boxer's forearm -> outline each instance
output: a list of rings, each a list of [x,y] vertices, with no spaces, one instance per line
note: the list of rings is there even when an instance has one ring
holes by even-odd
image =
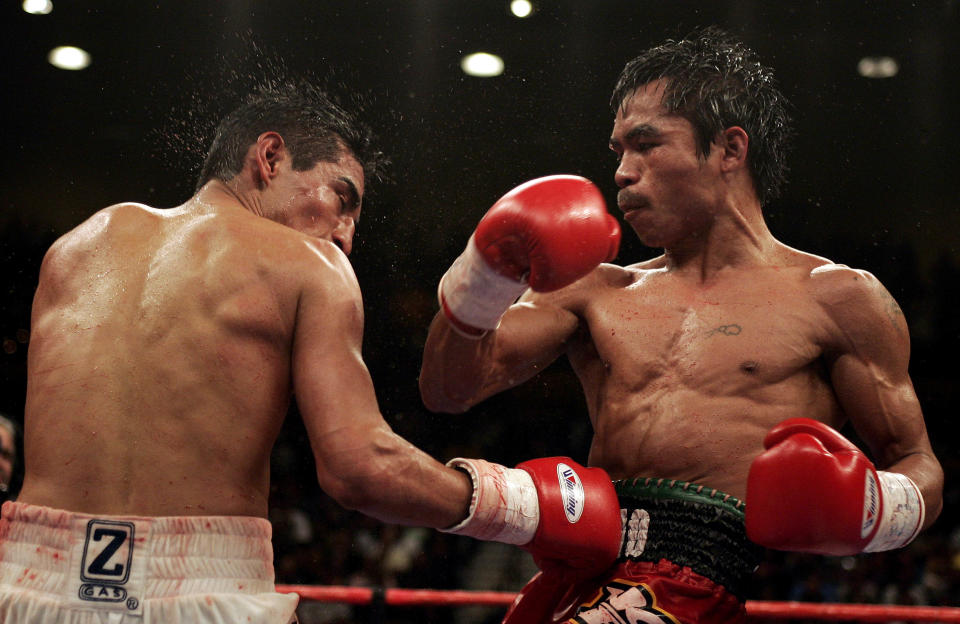
[[[439,312],[432,321],[424,349],[419,384],[422,400],[427,408],[434,412],[462,413],[484,398],[485,382],[489,368],[490,342],[493,338],[494,331],[479,339],[470,339],[455,331],[443,313]]]
[[[387,426],[360,432],[341,431],[340,442],[335,450],[329,450],[317,461],[318,477],[321,487],[341,505],[389,523],[443,528],[460,522],[467,515],[472,488],[469,478],[462,472],[446,467],[395,434]]]
[[[903,474],[910,478],[917,486],[923,498],[925,507],[925,518],[922,528],[927,528],[934,522],[941,512],[943,504],[942,497],[944,474],[939,462],[929,453],[917,452],[906,456],[883,469],[887,471]]]

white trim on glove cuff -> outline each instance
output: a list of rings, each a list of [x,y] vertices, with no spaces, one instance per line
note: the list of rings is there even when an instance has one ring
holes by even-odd
[[[498,273],[487,264],[477,247],[472,235],[464,251],[449,268],[441,280],[438,289],[438,295],[441,303],[457,320],[466,325],[483,330],[492,330],[497,328],[504,312],[529,288],[525,281],[519,282]]]

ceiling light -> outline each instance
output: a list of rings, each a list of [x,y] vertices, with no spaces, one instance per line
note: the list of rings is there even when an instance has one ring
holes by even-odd
[[[44,15],[48,14],[54,9],[51,0],[23,0],[22,7],[24,11],[31,14]]]
[[[500,75],[504,69],[504,61],[498,56],[483,52],[479,52],[464,56],[461,62],[461,69],[468,75],[480,77],[491,77]]]
[[[533,4],[528,0],[511,0],[510,9],[513,15],[519,18],[524,18],[530,16],[533,11]]]
[[[857,67],[858,72],[861,76],[869,78],[889,78],[895,76],[899,70],[899,66],[896,60],[887,56],[878,56],[876,57],[865,57],[860,60]]]
[[[69,70],[82,70],[89,66],[91,59],[89,54],[85,51],[79,48],[71,46],[61,46],[51,50],[48,55],[48,61],[57,68]]]

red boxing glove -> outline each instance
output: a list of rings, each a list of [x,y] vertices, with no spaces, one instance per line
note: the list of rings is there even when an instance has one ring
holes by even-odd
[[[540,505],[540,521],[536,534],[530,542],[521,546],[531,553],[539,568],[548,570],[554,565],[575,571],[576,576],[586,578],[604,571],[616,560],[619,552],[622,531],[619,500],[608,474],[602,468],[586,468],[566,457],[552,457],[527,461],[516,466],[532,475]]]
[[[504,624],[524,624],[553,621],[554,612],[567,606],[559,604],[572,583],[598,575],[610,567],[618,557],[622,535],[622,525],[619,500],[607,473],[599,468],[585,468],[567,458],[543,458],[520,463],[517,467],[528,472],[535,483],[540,501],[540,525],[533,540],[521,547],[531,553],[541,572],[520,592],[503,620]]]
[[[622,529],[619,500],[608,474],[601,468],[585,468],[567,457],[553,457],[526,461],[513,470],[481,460],[456,458],[447,465],[462,469],[470,475],[474,486],[470,510],[466,519],[446,532],[519,545],[530,552],[543,572],[520,593],[503,622],[530,623],[547,621],[571,582],[596,576],[611,566],[619,554]]]
[[[780,423],[770,431],[763,441],[766,451],[755,459],[750,468],[747,486],[746,527],[748,537],[757,544],[774,549],[839,556],[893,549],[906,545],[919,533],[924,517],[924,502],[918,487],[905,475],[875,470],[874,466],[858,448],[829,426],[808,418],[793,418]]]
[[[454,458],[446,465],[465,470],[470,476],[474,487],[469,514],[465,520],[444,531],[487,540],[493,540],[518,545],[531,552],[539,565],[548,567],[553,563],[575,569],[587,576],[601,572],[614,562],[619,552],[621,533],[620,505],[613,485],[605,471],[599,468],[586,468],[569,458],[553,457],[524,462],[515,469],[477,459]]]
[[[557,619],[556,612],[566,610],[567,605],[560,604],[562,599],[569,589],[569,585],[565,583],[563,578],[546,572],[539,572],[519,592],[502,620],[502,624],[535,624],[553,622]]]
[[[607,212],[601,193],[588,179],[570,175],[555,175],[532,180],[515,188],[499,199],[480,221],[464,252],[454,263],[441,280],[438,293],[441,306],[453,326],[469,336],[477,336],[497,327],[502,314],[529,287],[538,292],[547,292],[561,288],[583,277],[601,263],[614,259],[619,248],[620,230],[617,220]]]

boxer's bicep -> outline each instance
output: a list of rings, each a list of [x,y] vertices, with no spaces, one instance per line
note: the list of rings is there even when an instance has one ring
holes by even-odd
[[[497,334],[496,348],[497,376],[492,381],[502,387],[511,387],[528,379],[549,365],[565,352],[568,340],[579,328],[579,317],[551,298],[529,292],[506,313]]]
[[[363,313],[360,291],[351,271],[322,271],[303,288],[298,305],[291,357],[293,392],[317,462],[318,476],[321,480],[338,478],[336,474],[350,463],[343,459],[353,452],[354,458],[368,450],[357,445],[369,446],[379,428],[388,428],[380,413],[371,377],[362,357]]]
[[[910,340],[906,322],[896,301],[877,279],[868,273],[845,268],[828,277],[835,282],[826,289],[827,300],[825,308],[836,327],[836,343],[828,358],[831,383],[838,401],[857,432],[871,449],[878,468],[906,474],[920,486],[930,507],[938,508],[942,473],[930,445],[920,404],[909,375]]]
[[[868,272],[839,267],[820,276],[824,308],[833,324],[835,336],[826,354],[833,388],[841,407],[859,433],[878,455],[877,460],[880,464],[907,451],[897,447],[918,442],[918,423],[922,426],[922,414],[908,372],[910,346],[907,326],[898,306],[886,289]]]
[[[341,421],[377,423],[381,419],[370,374],[362,358],[361,316],[351,309],[352,305],[339,302],[334,305],[324,305],[321,313],[299,316],[293,353],[293,390],[298,407],[311,433],[325,434],[328,430],[339,428]]]
[[[380,413],[371,377],[361,355],[363,316],[360,292],[350,271],[346,270],[339,277],[331,276],[303,292],[299,303],[293,353],[293,377],[295,397],[311,443],[319,485],[341,505],[389,522],[440,527],[456,523],[462,516],[470,499],[470,486],[464,475],[444,466],[394,433]]]

